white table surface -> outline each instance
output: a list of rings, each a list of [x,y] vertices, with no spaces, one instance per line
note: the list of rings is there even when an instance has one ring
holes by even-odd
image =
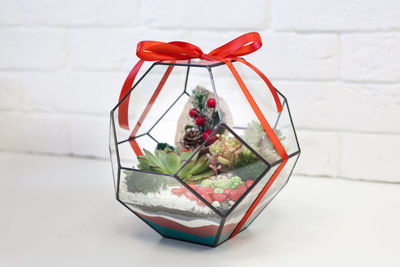
[[[162,238],[114,199],[110,164],[106,161],[5,153],[0,153],[0,266],[166,266],[304,266],[400,266],[400,185],[381,184],[324,178],[293,177],[287,186],[247,230],[217,248],[213,248]]]

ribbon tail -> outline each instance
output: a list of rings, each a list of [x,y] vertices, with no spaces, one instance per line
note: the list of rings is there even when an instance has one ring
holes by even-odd
[[[275,101],[277,109],[279,113],[281,112],[283,108],[279,97],[277,93],[275,88],[266,76],[257,68],[253,65],[247,61],[243,59],[239,58],[232,58],[232,59],[240,62],[246,65],[256,72],[264,81],[267,85]]]
[[[139,71],[144,62],[144,60],[139,60],[130,72],[127,77],[124,83],[120,93],[119,100],[118,115],[118,119],[120,127],[129,130],[128,112],[129,108],[129,104],[130,94],[128,94],[131,89],[132,86],[137,74]]]
[[[247,100],[252,108],[265,131],[282,160],[281,164],[279,166],[262,190],[244,216],[234,230],[229,238],[233,238],[237,234],[248,219],[263,197],[267,192],[273,183],[276,179],[288,160],[288,156],[283,146],[273,130],[255,101],[251,94],[233,65],[230,60],[224,59],[222,61],[226,64],[232,73],[239,85]]]

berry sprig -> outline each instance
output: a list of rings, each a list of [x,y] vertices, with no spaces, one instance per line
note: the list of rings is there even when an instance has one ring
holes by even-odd
[[[209,96],[209,92],[204,88],[197,86],[192,92],[192,102],[193,108],[189,112],[189,116],[193,119],[194,123],[203,135],[203,139],[206,140],[210,135],[215,127],[218,123],[219,119],[218,114],[216,110],[217,103],[215,99]],[[207,142],[207,145],[210,145],[215,142],[217,138],[216,136],[212,136]]]

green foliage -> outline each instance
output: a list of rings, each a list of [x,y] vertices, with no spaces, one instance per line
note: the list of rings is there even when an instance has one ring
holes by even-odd
[[[230,178],[226,177],[219,177],[216,179],[208,179],[204,180],[201,184],[201,186],[205,187],[209,187],[213,189],[215,193],[222,193],[225,189],[229,188],[231,189],[235,189],[239,186],[244,184],[243,180],[238,176],[234,176]]]
[[[247,147],[243,146],[242,152],[236,157],[232,164],[232,167],[236,169],[236,168],[240,168],[247,165],[252,163],[258,160],[257,156],[248,149]]]
[[[144,149],[145,155],[141,156],[138,156],[139,163],[138,168],[144,170],[168,174],[175,174],[180,169],[182,165],[186,163],[185,167],[182,168],[178,174],[181,179],[187,182],[195,182],[204,178],[211,176],[213,172],[209,167],[210,162],[208,158],[204,155],[199,157],[199,153],[196,153],[192,159],[188,161],[188,160],[192,153],[192,151],[181,152],[180,150],[172,151],[167,148],[164,150],[156,150],[154,154]]]
[[[232,189],[234,189],[241,185],[245,184],[244,183],[240,177],[238,176],[234,176],[231,178],[230,187]]]
[[[127,186],[127,191],[134,193],[141,193],[158,192],[162,189],[165,189],[167,185],[168,179],[167,177],[161,175],[146,173],[135,171],[124,171],[125,177],[125,182]]]
[[[210,151],[213,156],[223,165],[229,168],[231,168],[233,163],[241,152],[242,152],[242,144],[239,140],[234,137],[224,134],[218,136],[218,140],[213,143],[209,148]]]
[[[167,143],[158,143],[156,147],[156,150],[165,150],[163,149],[168,148],[172,150],[175,150],[175,148]]]
[[[242,178],[242,180],[246,181],[249,180],[256,180],[267,168],[266,164],[264,163],[260,160],[256,160],[246,165],[242,165],[241,167],[233,169],[233,174],[238,176]]]
[[[184,128],[185,131],[192,128],[193,128],[197,127],[193,125],[186,125]]]
[[[247,148],[248,147],[243,146],[242,151],[235,159],[232,165],[234,175],[240,176],[243,180],[250,180],[248,179],[254,180],[258,178],[261,174],[262,172],[266,170],[267,166],[251,151]]]
[[[200,115],[204,115],[206,113],[207,109],[207,101],[209,93],[208,92],[205,88],[198,86],[193,90],[192,91],[192,103],[193,107],[197,109],[199,111]]]
[[[255,121],[253,121],[247,125],[247,129],[244,132],[243,138],[246,142],[247,144],[253,148],[255,148],[259,147],[259,144],[261,141],[266,135],[266,134],[261,124]]]
[[[213,112],[212,116],[211,117],[211,123],[214,127],[215,126],[219,123],[219,117],[218,112]]]
[[[208,91],[203,87],[199,86],[198,86],[193,90],[192,91],[191,102],[193,107],[196,108],[199,113],[199,117],[200,116],[204,117],[206,121],[205,122],[202,126],[198,127],[201,132],[205,132],[203,131],[209,129],[214,129],[218,124],[220,120],[219,117],[217,110],[213,108],[209,108],[207,105],[207,100],[214,97],[213,94]]]
[[[274,147],[271,141],[260,123],[255,121],[251,121],[253,122],[249,123],[247,128],[244,132],[244,134],[242,137],[244,141],[265,159],[269,162],[275,161],[279,159],[279,156]],[[274,129],[274,131],[279,140],[282,142],[285,138],[279,130]]]

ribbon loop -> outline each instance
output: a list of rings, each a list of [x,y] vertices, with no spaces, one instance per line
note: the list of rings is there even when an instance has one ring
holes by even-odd
[[[184,60],[196,58],[199,58],[203,53],[201,49],[194,45],[189,43],[176,41],[174,42],[165,43],[156,41],[142,41],[138,43],[136,53],[139,58],[146,61],[172,60]]]
[[[219,47],[210,52],[209,55],[224,58],[240,57],[254,52],[258,50],[262,45],[262,41],[259,33],[255,32],[251,32],[238,37],[222,46]]]

